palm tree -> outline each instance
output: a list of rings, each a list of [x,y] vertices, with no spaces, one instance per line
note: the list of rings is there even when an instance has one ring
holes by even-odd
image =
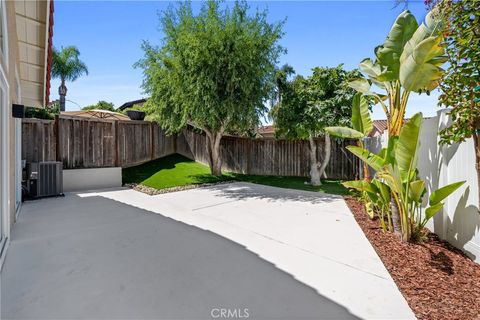
[[[79,58],[80,53],[78,49],[74,46],[69,46],[61,49],[60,51],[53,47],[52,60],[52,77],[61,79],[61,84],[59,88],[60,102],[60,111],[65,111],[65,98],[67,93],[67,89],[65,83],[67,81],[74,81],[84,74],[88,75],[88,70],[86,66]]]
[[[288,77],[289,77],[295,74],[295,71],[292,66],[288,65],[289,64],[285,64],[280,68],[276,68],[275,73],[274,86],[272,94],[271,100],[270,100],[272,108],[281,102],[281,95],[283,90],[287,85],[288,81]]]

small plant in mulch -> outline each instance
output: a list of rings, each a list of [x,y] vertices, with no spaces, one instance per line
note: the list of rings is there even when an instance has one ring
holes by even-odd
[[[432,320],[441,319],[476,320],[480,319],[480,265],[475,263],[462,252],[426,229],[423,229],[424,237],[422,243],[405,242],[393,233],[385,232],[381,229],[378,218],[370,219],[365,210],[365,206],[354,197],[346,197],[345,199],[355,218],[387,269],[418,319]]]

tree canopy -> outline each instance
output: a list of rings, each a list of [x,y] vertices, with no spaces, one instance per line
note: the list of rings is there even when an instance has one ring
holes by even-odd
[[[448,66],[440,84],[441,94],[438,104],[451,108],[450,112],[452,123],[440,132],[440,143],[449,144],[462,142],[469,138],[473,138],[477,175],[477,182],[480,187],[480,50],[480,1],[460,0],[453,1],[449,0],[441,0],[436,3],[432,0],[430,5],[438,6],[444,18],[444,29],[445,39],[444,44],[446,50]],[[480,188],[478,192],[480,204]]]
[[[91,110],[100,110],[115,111],[115,108],[113,103],[101,100],[102,101],[97,102],[96,104],[83,107],[82,110],[86,110],[84,111]]]
[[[445,16],[445,39],[446,49],[449,65],[443,77],[440,87],[442,92],[439,103],[444,106],[452,107],[451,113],[453,124],[441,132],[441,141],[444,143],[461,142],[480,131],[480,88],[476,88],[480,85],[480,1],[458,0],[460,1],[441,1],[437,4]]]
[[[165,36],[160,47],[144,42],[142,46],[145,56],[135,65],[143,69],[144,74],[143,87],[155,109],[156,118],[160,126],[170,133],[178,132],[188,123],[204,130],[207,137],[207,148],[212,175],[221,175],[220,140],[225,132],[246,132],[257,126],[260,118],[266,111],[265,103],[270,96],[276,64],[280,55],[285,50],[277,43],[283,34],[282,29],[283,22],[268,23],[265,11],[249,15],[247,2],[235,2],[231,8],[226,4],[211,0],[203,3],[198,14],[194,14],[189,2],[183,2],[163,12],[160,21],[162,30]]]
[[[297,76],[291,81],[283,84],[281,103],[276,104],[272,109],[271,114],[275,124],[277,135],[295,139],[307,139],[310,135],[317,136],[322,133],[324,128],[328,126],[349,126],[350,122],[352,106],[352,100],[356,91],[348,86],[348,80],[360,76],[359,70],[349,71],[344,70],[342,65],[333,68],[323,67],[315,67],[311,76],[306,78],[301,76]]]
[[[349,80],[360,75],[359,70],[349,71],[343,70],[343,64],[333,68],[325,67],[317,67],[312,70],[312,75],[308,77],[297,76],[290,82],[287,77],[293,73],[292,67],[286,66],[277,71],[276,85],[279,95],[274,106],[271,111],[271,117],[273,118],[277,136],[293,139],[308,139],[310,150],[310,184],[315,185],[321,185],[321,176],[325,174],[325,169],[330,160],[331,144],[329,135],[323,131],[325,127],[334,126],[349,126],[352,109],[352,100],[356,91],[347,85]],[[324,155],[321,163],[317,156],[317,142],[313,139],[324,132]]]
[[[84,74],[88,75],[88,71],[87,67],[84,62],[79,59],[80,52],[77,47],[73,46],[68,46],[59,50],[53,47],[52,58],[52,77],[59,78],[62,82],[69,81],[74,81]]]
[[[277,43],[282,35],[282,23],[267,23],[266,12],[258,12],[251,17],[248,13],[248,5],[244,2],[235,2],[231,9],[216,1],[209,1],[202,4],[199,14],[194,16],[189,2],[180,3],[176,8],[171,7],[161,15],[161,28],[165,35],[161,47],[156,47],[145,41],[142,46],[146,56],[136,64],[144,70],[143,87],[156,107],[160,125],[170,132],[179,131],[188,121],[205,130],[217,130],[222,131],[248,129],[255,125],[266,110],[264,103],[270,94],[275,65],[283,49]]]

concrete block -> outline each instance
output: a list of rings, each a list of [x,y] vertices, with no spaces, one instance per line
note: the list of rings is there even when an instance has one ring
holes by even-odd
[[[69,169],[63,171],[63,188],[64,192],[101,189],[119,187],[122,185],[122,167],[110,167],[108,168],[99,168],[77,169]]]

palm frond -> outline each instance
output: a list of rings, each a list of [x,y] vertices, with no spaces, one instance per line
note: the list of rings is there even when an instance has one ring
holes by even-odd
[[[79,59],[80,52],[78,48],[74,46],[69,46],[58,50],[57,48],[53,48],[52,57],[52,77],[61,79],[63,81],[73,81],[77,80],[80,76],[84,75],[88,75],[88,69],[85,63]]]

